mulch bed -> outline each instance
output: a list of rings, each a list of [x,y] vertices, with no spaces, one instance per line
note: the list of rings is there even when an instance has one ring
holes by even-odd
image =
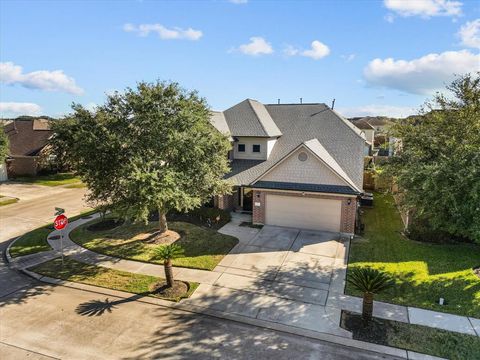
[[[385,329],[385,323],[384,325],[380,319],[374,318],[372,320],[367,326],[364,326],[363,321],[361,315],[352,313],[347,311],[343,311],[341,319],[341,327],[353,333],[353,339],[384,345],[389,345],[386,337],[387,333]]]
[[[242,227],[247,227],[259,229],[263,228],[264,225],[257,224],[253,224],[250,222],[242,222],[238,225]]]
[[[210,228],[216,230],[220,229],[227,222],[213,222],[209,224],[205,219],[200,219],[197,215],[185,213],[177,213],[173,211],[167,214],[167,221],[181,222],[185,222],[190,223],[194,225],[206,228]],[[148,220],[152,222],[159,220],[158,212],[152,212],[149,216]]]
[[[125,220],[119,219],[107,219],[102,221],[101,221],[88,226],[87,230],[91,232],[97,232],[102,231],[111,230],[123,224]]]
[[[165,280],[152,285],[150,289],[152,294],[170,298],[177,298],[183,296],[187,293],[189,289],[189,285],[182,281],[174,281],[173,287],[167,287]]]
[[[181,234],[175,231],[169,230],[168,230],[163,233],[160,233],[157,231],[154,232],[145,239],[148,243],[151,243],[161,245],[167,245],[171,244],[175,242],[181,238]]]

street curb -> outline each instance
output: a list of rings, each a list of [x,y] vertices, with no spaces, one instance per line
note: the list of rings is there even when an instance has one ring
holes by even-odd
[[[384,355],[396,356],[403,359],[420,360],[447,360],[438,357],[414,352],[392,347],[365,342],[333,335],[268,321],[246,317],[241,315],[233,314],[194,305],[181,303],[181,301],[177,303],[155,298],[144,297],[139,299],[131,299],[134,301],[183,311],[198,314],[204,315],[255,326],[270,330],[272,330],[340,345],[372,352]],[[71,282],[53,278],[36,273],[29,270],[23,269],[22,272],[38,280],[49,284],[62,286],[79,290],[125,299],[132,298],[136,294],[90,285]]]
[[[13,259],[10,254],[10,250],[11,246],[22,236],[18,236],[11,241],[10,242],[5,251],[5,254],[8,265],[9,264],[13,261]]]

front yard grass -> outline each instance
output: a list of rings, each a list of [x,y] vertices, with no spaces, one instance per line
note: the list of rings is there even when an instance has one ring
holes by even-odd
[[[54,229],[52,223],[26,233],[19,238],[14,243],[10,248],[9,252],[12,257],[22,256],[40,252],[45,251],[51,250],[51,248],[47,241],[48,236]],[[69,217],[69,222],[72,222],[80,218],[88,215],[96,211],[92,210],[83,213],[79,215],[73,217]]]
[[[147,275],[131,273],[87,264],[74,260],[69,257],[65,257],[63,267],[61,258],[57,258],[41,264],[29,269],[30,270],[49,277],[96,286],[148,296],[150,296],[172,301],[179,301],[180,299],[189,297],[200,284],[192,282],[188,283],[189,287],[188,291],[184,295],[175,297],[168,297],[162,296],[151,291],[153,285],[164,280],[157,277]]]
[[[399,348],[440,357],[455,360],[469,360],[480,359],[480,338],[476,336],[452,332],[440,329],[375,318],[372,321],[367,327],[363,327],[361,315],[344,312],[342,315],[342,326],[353,333],[353,338],[357,340],[365,341]]]
[[[93,232],[87,229],[92,223],[101,221],[100,218],[76,228],[70,235],[71,239],[78,244],[95,252],[121,258],[159,264],[164,262],[156,257],[155,249],[162,245],[151,243],[141,237],[158,228],[158,222],[150,222],[146,224],[124,224],[111,230]],[[208,270],[213,270],[221,260],[238,242],[238,238],[222,234],[212,229],[201,227],[190,223],[178,221],[173,221],[168,223],[169,229],[179,233],[182,237],[175,242],[184,249],[184,256],[173,260],[174,266]]]
[[[403,225],[392,196],[388,194],[375,193],[375,208],[365,210],[363,219],[365,224],[364,240],[353,240],[351,244],[348,269],[356,267],[372,267],[385,272],[395,280],[395,287],[375,296],[376,300],[468,316],[480,318],[480,278],[475,275],[472,268],[480,265],[480,246],[471,244],[451,244],[445,245],[416,242],[405,238],[401,233]],[[352,295],[362,296],[348,283],[345,292]],[[440,306],[437,301],[441,297],[445,299],[446,305]]]
[[[70,173],[56,173],[56,174],[36,176],[37,177],[21,177],[15,178],[15,181],[34,184],[38,185],[51,186],[55,186],[68,185],[68,187],[85,187],[79,178]]]

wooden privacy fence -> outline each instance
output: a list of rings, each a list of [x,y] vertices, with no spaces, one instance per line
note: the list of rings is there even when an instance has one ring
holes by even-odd
[[[398,191],[398,187],[392,180],[391,176],[380,176],[372,170],[364,170],[363,179],[363,189],[368,190],[375,191],[390,190],[395,193]]]

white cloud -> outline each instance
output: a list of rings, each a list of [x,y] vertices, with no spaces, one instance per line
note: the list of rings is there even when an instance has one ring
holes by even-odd
[[[415,94],[430,94],[442,89],[445,85],[453,80],[456,74],[461,74],[478,71],[478,67],[480,62],[480,54],[474,54],[467,50],[449,51],[438,54],[432,53],[416,59],[410,60],[396,60],[392,58],[382,59],[377,58],[371,61],[364,70],[364,76],[369,84],[384,87],[396,89]]]
[[[230,3],[237,4],[244,4],[248,3],[248,0],[229,0]]]
[[[474,48],[480,48],[480,19],[476,19],[476,20],[469,22],[462,26],[458,34],[460,36],[462,45]]]
[[[418,113],[417,109],[413,107],[396,106],[386,105],[371,104],[369,105],[354,107],[338,108],[338,112],[342,115],[346,117],[374,116],[383,116],[399,118],[403,118]]]
[[[395,16],[392,14],[390,13],[384,16],[384,20],[390,23],[393,23],[395,19]]]
[[[458,1],[444,0],[384,0],[384,6],[391,11],[403,17],[418,16],[425,18],[436,16],[458,16],[462,14],[462,2]],[[393,17],[389,19],[393,21]]]
[[[350,62],[354,60],[356,56],[357,55],[353,53],[351,54],[345,55],[341,55],[341,58],[345,60],[346,62]]]
[[[318,40],[314,40],[311,44],[311,48],[307,50],[301,50],[291,45],[286,46],[283,51],[286,56],[298,56],[296,55],[302,56],[309,57],[315,60],[318,60],[329,55],[330,51],[329,47]]]
[[[9,114],[20,115],[36,115],[40,114],[42,110],[40,106],[34,103],[22,102],[0,102],[0,112],[1,116],[8,116]]]
[[[330,51],[329,47],[321,42],[317,40],[314,40],[311,44],[311,49],[303,51],[301,54],[303,56],[309,57],[315,60],[318,60],[329,55]]]
[[[19,84],[24,87],[32,89],[38,89],[50,91],[61,91],[73,94],[79,95],[83,93],[83,89],[77,86],[74,79],[68,76],[61,70],[50,71],[44,70],[36,71],[28,73],[23,73],[22,67],[11,62],[0,63],[0,82],[11,85]]]
[[[157,33],[160,38],[161,39],[165,40],[182,39],[195,41],[200,39],[203,35],[202,31],[198,30],[195,30],[191,28],[185,29],[178,27],[168,28],[160,24],[141,24],[137,26],[129,23],[128,23],[123,26],[124,31],[137,33],[138,35],[143,37],[147,36],[152,32]]]
[[[260,37],[251,37],[249,44],[240,45],[237,50],[247,55],[258,56],[258,55],[269,54],[273,53],[274,51],[270,43],[267,42],[264,38]]]
[[[295,48],[295,47],[291,45],[287,45],[283,50],[284,54],[287,56],[294,56],[298,54],[299,52],[299,50]]]

